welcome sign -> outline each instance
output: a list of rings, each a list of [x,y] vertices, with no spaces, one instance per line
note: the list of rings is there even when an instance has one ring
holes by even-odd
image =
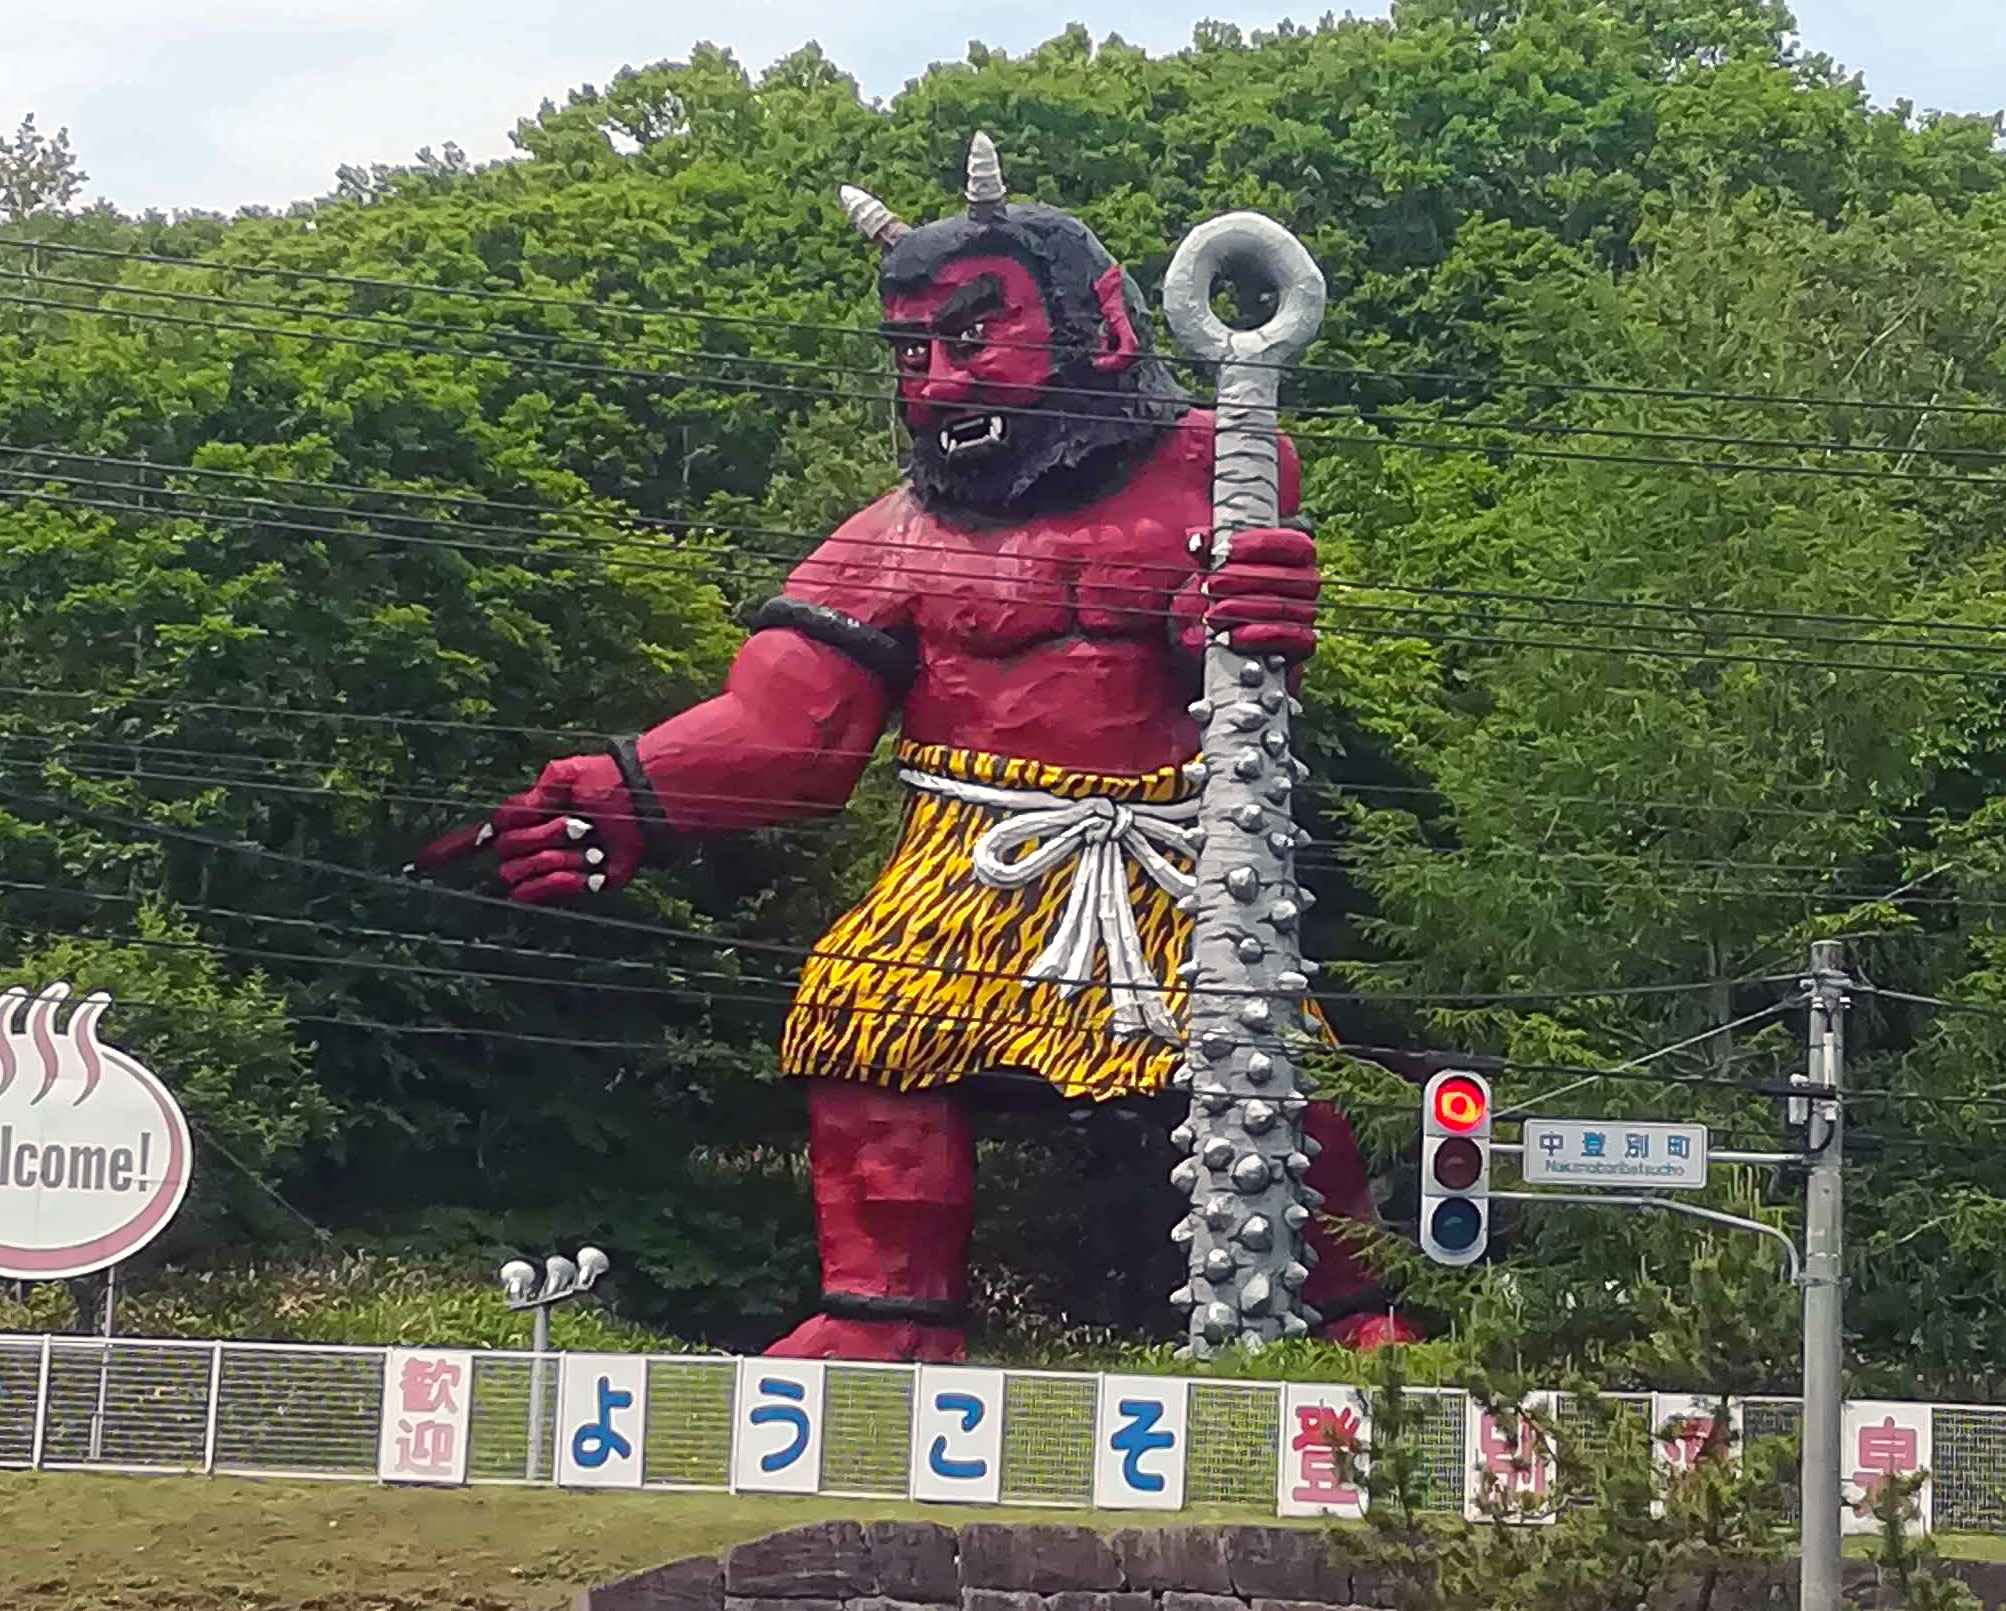
[[[113,1000],[100,992],[79,1001],[60,1019],[71,992],[66,984],[52,984],[34,997],[18,986],[0,991],[0,1279],[50,1280],[78,1276],[116,1264],[151,1243],[179,1209],[189,1183],[192,1146],[185,1116],[167,1087],[129,1055],[98,1040],[95,1028]]]

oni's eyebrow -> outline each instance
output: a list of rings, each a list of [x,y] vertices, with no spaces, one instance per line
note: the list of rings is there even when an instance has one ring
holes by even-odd
[[[934,328],[947,332],[956,331],[983,314],[1001,306],[1003,301],[1001,281],[991,275],[985,275],[959,288],[948,297],[934,317]]]
[[[958,288],[948,296],[930,321],[884,321],[879,328],[880,335],[890,340],[924,340],[935,334],[956,335],[984,314],[1001,307],[1004,301],[1002,284],[996,277],[985,275]]]

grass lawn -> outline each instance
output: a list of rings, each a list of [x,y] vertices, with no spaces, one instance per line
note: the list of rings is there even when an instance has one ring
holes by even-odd
[[[1064,1520],[1112,1527],[1148,1518],[1102,1513],[701,1495],[585,1493],[523,1488],[389,1489],[370,1484],[99,1476],[0,1474],[0,1606],[9,1611],[558,1611],[578,1588],[808,1520],[922,1515],[937,1519]],[[1942,1540],[1948,1554],[2006,1560],[2006,1538],[1969,1535]],[[1187,1511],[1178,1521],[1218,1519]]]
[[[585,1493],[523,1488],[391,1489],[370,1484],[0,1473],[0,1606],[10,1611],[533,1611],[557,1611],[578,1588],[803,1522],[837,1517],[1094,1521],[1112,1528],[1138,1519],[1118,1513],[650,1493]]]

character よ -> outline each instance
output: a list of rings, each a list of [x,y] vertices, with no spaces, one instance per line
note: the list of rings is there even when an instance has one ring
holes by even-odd
[[[421,868],[484,846],[514,899],[540,903],[616,891],[647,861],[673,858],[680,835],[770,824],[844,805],[888,723],[899,723],[898,769],[910,796],[898,845],[867,897],[820,938],[803,970],[781,1043],[784,1072],[807,1081],[811,1168],[822,1269],[822,1311],[773,1347],[776,1355],[958,1359],[973,1195],[970,1084],[1001,1073],[1044,1081],[1067,1098],[1097,1102],[1162,1090],[1176,1063],[1191,921],[1176,905],[1191,879],[1194,790],[1181,771],[1200,743],[1190,714],[1207,633],[1227,632],[1234,647],[1299,663],[1312,652],[1318,576],[1311,537],[1287,527],[1236,533],[1224,563],[1204,569],[1213,464],[1212,416],[1190,404],[1153,351],[1142,293],[1083,222],[1052,207],[1008,203],[993,143],[979,134],[970,146],[965,212],[913,229],[861,190],[844,189],[849,218],[880,249],[883,320],[912,449],[907,481],[836,530],[760,611],[719,695],[601,754],[560,759],[484,824],[428,846]],[[1317,1234],[1320,1262],[1302,1295],[1346,1341],[1412,1334],[1374,1307],[1373,1283],[1349,1252]],[[1305,1122],[1324,1148],[1309,1179],[1335,1214],[1369,1219],[1374,1212],[1357,1146],[1342,1116],[1314,1105]],[[1293,514],[1300,474],[1283,443],[1283,509]]]

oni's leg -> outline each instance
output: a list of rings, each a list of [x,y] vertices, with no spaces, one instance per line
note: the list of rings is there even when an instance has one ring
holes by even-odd
[[[809,1087],[810,1161],[822,1272],[822,1311],[768,1350],[773,1356],[822,1358],[956,1360],[965,1356],[962,1312],[966,1297],[966,1261],[973,1211],[973,1141],[960,1098],[950,1091],[898,1093],[849,1082],[816,1079]]]
[[[1419,1339],[1421,1334],[1407,1322],[1389,1313],[1376,1281],[1350,1245],[1333,1237],[1323,1222],[1326,1217],[1372,1224],[1378,1220],[1364,1160],[1347,1118],[1329,1103],[1312,1102],[1303,1113],[1305,1133],[1320,1143],[1323,1149],[1306,1174],[1306,1183],[1323,1194],[1326,1200],[1306,1228],[1308,1241],[1319,1257],[1302,1292],[1303,1299],[1326,1318],[1319,1334],[1330,1340],[1365,1347]]]

